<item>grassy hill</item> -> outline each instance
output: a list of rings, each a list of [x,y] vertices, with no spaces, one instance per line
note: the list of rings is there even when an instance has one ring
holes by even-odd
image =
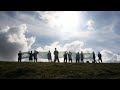
[[[104,64],[106,63],[99,64],[95,64],[89,63],[81,64],[71,63],[73,64],[67,63],[53,63],[37,62],[38,63],[30,62],[24,62],[20,63],[16,62],[0,62],[0,79],[120,79],[120,64]]]

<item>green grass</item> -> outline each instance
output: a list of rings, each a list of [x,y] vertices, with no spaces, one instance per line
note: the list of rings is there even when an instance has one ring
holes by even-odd
[[[81,64],[71,63],[73,64],[67,63],[54,63],[36,62],[38,63],[30,62],[24,62],[20,63],[16,62],[0,62],[0,79],[120,79],[120,64],[104,64],[106,63],[99,64],[95,64],[89,63]]]

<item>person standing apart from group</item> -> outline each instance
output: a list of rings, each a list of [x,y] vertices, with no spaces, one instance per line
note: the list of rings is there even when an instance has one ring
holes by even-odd
[[[21,50],[20,52],[19,50],[18,57],[18,62],[21,62],[22,56]]]

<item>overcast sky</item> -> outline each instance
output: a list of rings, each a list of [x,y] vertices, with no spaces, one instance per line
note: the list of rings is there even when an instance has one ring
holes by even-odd
[[[59,51],[61,51],[68,50],[76,52],[81,50],[85,52],[88,51],[95,51],[96,53],[99,51],[105,55],[102,56],[105,56],[106,62],[119,62],[119,55],[117,55],[120,51],[119,45],[120,45],[120,16],[120,12],[118,11],[0,11],[0,42],[1,40],[0,47],[0,60],[16,60],[17,58],[17,54],[19,50],[24,51],[34,50],[35,49],[39,51],[46,51],[51,50],[52,52],[56,46]]]

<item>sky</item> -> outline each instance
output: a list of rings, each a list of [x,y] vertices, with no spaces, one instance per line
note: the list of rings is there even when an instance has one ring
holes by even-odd
[[[43,51],[49,51],[49,49],[52,53],[56,47],[58,51],[66,51],[64,50],[76,52],[80,51],[87,52],[91,52],[95,51],[97,57],[97,53],[100,52],[103,56],[103,60],[104,62],[113,63],[119,63],[120,61],[120,55],[119,57],[120,51],[120,47],[119,49],[120,41],[120,12],[118,11],[0,11],[0,60],[3,61],[17,61],[17,54],[20,49],[23,53],[24,52],[32,50]]]

